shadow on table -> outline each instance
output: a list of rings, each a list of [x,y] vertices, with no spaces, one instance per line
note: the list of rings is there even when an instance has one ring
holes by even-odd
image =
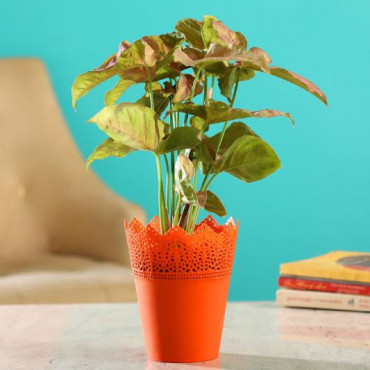
[[[294,370],[298,369],[313,370],[345,370],[360,369],[353,365],[335,363],[331,362],[284,358],[272,357],[256,356],[237,354],[221,353],[219,359],[214,360],[201,363],[183,364],[159,363],[159,362],[148,361],[147,364],[146,370],[204,370],[208,369],[231,370],[258,370],[263,369],[286,370]]]

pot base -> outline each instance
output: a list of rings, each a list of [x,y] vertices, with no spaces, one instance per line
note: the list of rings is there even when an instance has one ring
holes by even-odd
[[[154,280],[135,278],[137,292],[146,345],[148,359],[153,361],[162,362],[185,363],[210,361],[218,358],[225,311],[230,277],[202,280]]]

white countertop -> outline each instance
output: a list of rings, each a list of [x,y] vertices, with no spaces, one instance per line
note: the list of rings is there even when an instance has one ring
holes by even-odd
[[[336,369],[370,369],[370,314],[364,313],[283,308],[276,308],[272,302],[228,303],[220,356],[219,360],[198,364],[166,364],[146,361],[145,352],[137,304],[37,305],[0,306],[0,370],[40,370],[49,369],[72,370],[109,370],[113,369],[128,370],[194,370],[217,369],[255,370],[262,369],[284,370],[295,369]]]

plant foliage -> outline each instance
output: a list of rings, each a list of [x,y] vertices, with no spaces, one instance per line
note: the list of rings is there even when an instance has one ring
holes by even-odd
[[[117,83],[105,96],[105,107],[88,121],[97,125],[109,137],[88,157],[87,166],[97,160],[109,157],[123,157],[136,150],[152,151],[156,159],[158,174],[158,198],[161,229],[163,233],[176,223],[190,232],[194,231],[200,207],[223,217],[227,213],[220,199],[209,188],[215,177],[224,172],[248,183],[263,179],[280,168],[280,160],[270,145],[262,139],[241,119],[283,116],[294,122],[290,114],[273,109],[264,109],[257,111],[233,107],[240,82],[250,80],[258,73],[265,73],[287,81],[307,91],[327,105],[326,95],[309,80],[293,72],[271,65],[271,59],[265,51],[256,47],[248,48],[247,40],[243,34],[231,30],[213,16],[205,16],[202,21],[188,18],[181,20],[176,24],[174,32],[157,36],[145,36],[134,42],[122,41],[117,52],[112,55],[99,67],[78,76],[72,87],[72,105],[76,108],[76,102],[99,84],[115,76],[119,77]],[[144,95],[134,103],[127,102],[115,104],[128,88],[139,83],[144,84]],[[206,134],[210,126],[223,124],[218,134],[211,136]],[[216,83],[225,102],[212,99]]]

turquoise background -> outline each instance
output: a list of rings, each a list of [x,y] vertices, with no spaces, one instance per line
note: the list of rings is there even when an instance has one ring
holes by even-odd
[[[47,66],[60,103],[73,136],[85,158],[104,137],[94,126],[85,124],[86,120],[103,107],[103,92],[113,85],[112,80],[79,101],[78,112],[73,112],[70,101],[70,87],[75,77],[85,71],[100,65],[106,57],[113,53],[123,39],[134,40],[144,35],[164,33],[172,29],[177,20],[186,17],[202,18],[205,13],[215,15],[233,29],[241,31],[247,36],[250,46],[260,46],[272,56],[274,64],[292,70],[312,80],[324,90],[329,99],[329,108],[302,90],[281,80],[261,74],[242,85],[235,105],[251,109],[272,108],[290,112],[296,120],[296,129],[292,128],[288,120],[283,118],[247,121],[253,128],[275,148],[284,166],[269,178],[253,184],[242,183],[230,176],[220,176],[213,188],[224,202],[230,215],[241,221],[237,251],[230,292],[230,300],[273,300],[280,263],[313,256],[332,250],[370,251],[370,148],[370,123],[368,118],[370,78],[370,1],[312,0],[308,1],[286,0],[223,1],[211,0],[178,2],[170,1],[36,1],[2,1],[0,17],[0,56],[34,56],[42,58]],[[93,168],[103,181],[121,195],[141,204],[151,216],[155,214],[157,205],[156,196],[157,188],[154,157],[148,153],[134,153],[124,160],[112,159],[96,163]],[[134,87],[124,95],[125,100],[135,99],[139,91]]]

